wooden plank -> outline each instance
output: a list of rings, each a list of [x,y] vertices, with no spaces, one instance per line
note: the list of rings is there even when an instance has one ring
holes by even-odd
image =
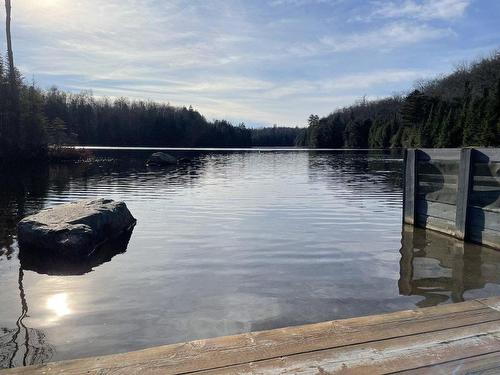
[[[403,375],[417,375],[440,374],[467,375],[465,374],[497,375],[500,374],[500,351],[496,351],[486,354],[474,355],[470,356],[466,354],[467,357],[440,364],[428,366],[423,366],[416,369],[399,372]]]
[[[477,185],[474,185],[473,190],[476,192],[496,192],[496,194],[500,195],[500,186],[483,184],[479,185],[475,184]]]
[[[470,213],[469,211],[469,216],[470,224],[479,227],[484,227],[485,229],[489,229],[493,231],[500,231],[500,212],[482,210],[481,208],[473,207],[469,207]]]
[[[495,296],[493,297],[477,299],[476,300],[476,301],[484,305],[497,311],[500,311],[500,296]]]
[[[453,192],[456,194],[457,190],[457,185],[456,183],[452,183],[450,184],[437,182],[421,181],[419,179],[418,184],[418,193],[421,194],[425,194],[442,191],[443,190]]]
[[[424,199],[428,201],[435,202],[446,203],[456,205],[457,199],[457,193],[456,189],[443,189],[438,191],[423,193],[418,192],[416,195],[416,199]]]
[[[416,217],[416,225],[420,227],[433,230],[450,235],[454,235],[455,231],[455,222],[453,221],[443,219],[425,215],[417,214]]]
[[[476,149],[477,153],[477,160],[481,162],[496,162],[500,161],[500,148],[478,148]]]
[[[484,229],[486,228],[470,225],[468,229],[469,233],[469,239],[474,242],[484,245],[489,246],[496,249],[500,249],[500,231],[496,231],[489,229]]]
[[[272,330],[164,346],[128,353],[52,363],[46,365],[8,370],[5,374],[29,374],[41,372],[48,374],[76,374],[85,373],[114,374],[134,374],[143,372],[169,374],[176,374],[215,369],[219,372],[223,367],[239,365],[302,354],[311,355],[316,352],[336,348],[346,349],[350,346],[397,339],[403,339],[409,345],[408,336],[413,341],[414,336],[423,334],[448,336],[448,330],[462,330],[468,327],[478,327],[477,332],[487,333],[492,323],[500,330],[500,312],[479,301],[470,301],[462,303],[363,317]]]
[[[363,375],[387,374],[421,367],[424,363],[428,365],[435,365],[461,359],[465,356],[475,356],[500,351],[500,326],[499,321],[434,332],[362,344],[346,348],[338,348],[290,356],[286,356],[274,359],[205,371],[198,373],[203,375],[214,374],[301,374],[305,375],[330,374],[337,373]]]
[[[431,160],[459,160],[460,156],[460,149],[454,148],[428,149],[430,148],[420,148],[419,151],[418,160],[426,161]]]
[[[418,177],[418,183],[427,182],[452,185],[453,186],[457,186],[458,176],[458,174],[432,174],[420,173],[420,171],[419,170]]]
[[[475,175],[473,178],[473,190],[477,190],[481,191],[480,187],[495,187],[497,188],[495,189],[500,191],[500,176],[481,176]]]
[[[474,165],[474,169],[475,173],[473,173],[477,176],[492,177],[499,178],[500,176],[500,162],[486,163],[475,162]]]
[[[455,227],[456,225],[455,237],[462,240],[465,240],[467,236],[467,221],[468,217],[467,213],[469,205],[469,201],[472,170],[471,165],[473,162],[473,158],[475,154],[473,149],[469,148],[461,149],[457,195],[456,212]]]
[[[419,174],[429,175],[448,176],[458,176],[459,170],[459,159],[455,160],[447,160],[449,161],[438,160],[420,161],[417,163],[418,169]]]
[[[485,210],[492,211],[496,211],[500,210],[500,194],[495,191],[473,191],[470,196],[470,201],[469,203],[471,206],[483,208]]]
[[[415,220],[415,196],[417,183],[416,182],[416,177],[417,173],[416,166],[416,151],[413,149],[407,149],[405,152],[405,170],[403,206],[403,222],[409,224],[414,224]]]
[[[455,220],[456,212],[456,206],[451,204],[436,202],[428,201],[421,199],[416,199],[416,214],[424,215],[444,219],[451,222]]]
[[[419,230],[415,226],[403,225],[401,247],[400,251],[401,255],[400,264],[400,277],[398,281],[398,287],[400,295],[411,295],[412,293],[413,266],[414,254],[415,243],[414,242],[414,236],[415,230]]]

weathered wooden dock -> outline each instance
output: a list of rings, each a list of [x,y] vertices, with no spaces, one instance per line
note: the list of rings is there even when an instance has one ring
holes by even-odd
[[[403,206],[403,219],[405,223],[441,232],[455,237],[461,240],[470,241],[500,249],[500,148],[465,148],[463,149],[406,149],[405,154],[405,184]]]
[[[51,363],[44,365],[6,370],[6,374],[220,374],[383,374],[402,372],[406,374],[464,374],[469,373],[500,374],[500,297],[495,297],[420,309],[271,330],[163,346],[121,354]]]

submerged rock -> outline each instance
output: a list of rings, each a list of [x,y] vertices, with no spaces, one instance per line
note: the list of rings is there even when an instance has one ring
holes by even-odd
[[[104,263],[111,261],[114,256],[120,254],[125,253],[133,231],[133,226],[131,229],[124,232],[117,237],[113,237],[97,247],[92,253],[87,256],[74,258],[61,256],[59,254],[48,251],[35,251],[31,248],[21,247],[19,253],[19,258],[21,266],[23,270],[28,270],[43,274],[59,276],[78,275],[82,275],[90,272]]]
[[[108,199],[92,199],[59,205],[43,210],[20,221],[18,225],[18,240],[21,250],[32,249],[48,251],[69,258],[88,256],[100,245],[106,241],[119,236],[133,227],[136,222],[124,202],[118,202]]]
[[[177,158],[171,155],[162,152],[158,152],[151,155],[147,162],[148,167],[149,166],[161,166],[174,165],[178,162]]]

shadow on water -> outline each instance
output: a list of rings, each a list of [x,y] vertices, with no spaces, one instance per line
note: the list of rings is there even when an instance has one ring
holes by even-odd
[[[398,283],[400,295],[419,296],[424,298],[417,303],[418,307],[434,306],[446,302],[461,302],[465,300],[464,295],[467,291],[485,288],[486,284],[500,284],[500,252],[469,243],[465,243],[448,236],[432,231],[409,226],[405,226],[403,230],[400,265],[400,278]]]
[[[21,311],[19,316],[16,321],[16,328],[10,328],[0,327],[0,368],[10,368],[20,366],[24,366],[47,363],[55,353],[55,349],[51,344],[47,342],[46,334],[41,330],[27,327],[23,321],[28,315],[28,305],[23,283],[24,273],[23,269],[19,267],[18,276],[18,282]]]

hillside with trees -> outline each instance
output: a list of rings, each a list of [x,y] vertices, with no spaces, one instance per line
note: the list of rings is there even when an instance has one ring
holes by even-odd
[[[7,57],[5,61],[0,54],[0,161],[43,159],[47,157],[49,145],[69,145],[146,146],[199,147],[247,147],[252,145],[252,132],[242,124],[235,126],[224,120],[207,121],[202,115],[191,107],[175,107],[168,104],[142,101],[133,101],[123,98],[113,100],[105,98],[95,98],[89,93],[72,94],[63,92],[55,88],[45,91],[32,84],[28,86],[15,66],[11,32],[11,0],[5,0]]]
[[[323,118],[313,115],[309,117],[308,126],[297,138],[296,145],[317,148],[372,148],[494,146],[500,145],[500,51],[496,51],[490,57],[459,67],[450,75],[427,81],[419,82],[412,92],[405,96],[396,96],[373,101],[361,100],[351,106],[340,109]]]

